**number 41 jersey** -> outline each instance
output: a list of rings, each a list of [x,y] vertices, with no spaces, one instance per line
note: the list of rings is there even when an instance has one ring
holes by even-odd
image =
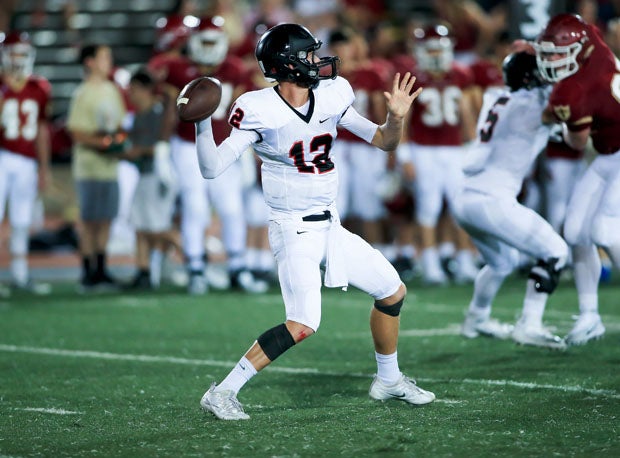
[[[323,80],[315,89],[310,90],[308,103],[298,111],[281,97],[276,86],[246,93],[239,97],[231,109],[229,122],[234,128],[257,131],[260,139],[252,146],[262,160],[262,184],[266,203],[275,212],[310,214],[324,209],[334,203],[338,187],[337,171],[330,157],[331,148],[336,137],[336,126],[355,98],[350,84],[339,76],[335,80]]]

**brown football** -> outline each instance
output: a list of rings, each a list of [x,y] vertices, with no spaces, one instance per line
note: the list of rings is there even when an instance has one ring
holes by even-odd
[[[210,77],[200,77],[189,82],[182,90],[177,99],[177,112],[180,119],[187,122],[198,122],[210,116],[215,112],[219,105],[221,100],[221,84],[217,79]]]

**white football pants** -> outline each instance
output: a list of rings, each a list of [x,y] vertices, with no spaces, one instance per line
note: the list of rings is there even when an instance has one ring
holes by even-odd
[[[211,205],[215,209],[222,223],[222,239],[228,256],[229,270],[236,270],[244,267],[244,259],[247,229],[243,207],[241,168],[239,162],[233,164],[217,178],[207,180],[202,177],[199,169],[194,142],[185,141],[174,136],[171,140],[172,159],[178,178],[182,207],[181,228],[183,249],[190,263],[190,269],[199,269],[203,267],[202,259],[205,253],[205,231],[211,222]]]
[[[536,259],[546,260],[550,258],[556,258],[560,260],[556,267],[563,268],[568,256],[568,247],[565,241],[556,233],[548,222],[534,211],[518,203],[516,198],[496,196],[471,190],[465,190],[455,200],[455,215],[459,223],[469,234],[485,260],[496,272],[507,275],[518,265],[518,252],[522,252]]]
[[[396,271],[383,255],[358,236],[342,227],[338,218],[333,210],[334,222],[327,221],[302,221],[300,217],[291,217],[284,220],[270,221],[269,230],[270,244],[278,265],[278,275],[286,311],[286,319],[306,325],[316,331],[319,326],[321,318],[321,275],[320,268],[325,265],[327,258],[328,237],[331,224],[335,224],[334,233],[337,238],[337,244],[342,251],[341,264],[334,268],[344,271],[350,285],[354,286],[367,293],[376,300],[383,299],[395,293],[401,285],[401,281]]]

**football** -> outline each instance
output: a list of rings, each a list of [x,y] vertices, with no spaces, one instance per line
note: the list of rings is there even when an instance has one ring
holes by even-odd
[[[187,122],[198,122],[212,115],[216,110],[220,104],[222,91],[221,84],[217,79],[210,77],[200,77],[189,82],[181,91],[177,99],[177,112],[180,119]]]

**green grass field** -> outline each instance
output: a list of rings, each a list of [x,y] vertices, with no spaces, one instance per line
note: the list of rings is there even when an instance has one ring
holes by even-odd
[[[413,282],[402,316],[399,357],[402,370],[437,395],[437,401],[419,409],[397,401],[382,403],[371,400],[367,393],[375,365],[368,323],[371,300],[359,291],[324,290],[323,321],[318,333],[283,356],[246,386],[239,397],[252,419],[246,422],[221,422],[200,410],[198,401],[213,380],[221,380],[258,335],[284,319],[282,301],[278,289],[263,296],[216,292],[202,298],[187,297],[182,291],[168,289],[158,293],[98,295],[84,298],[73,293],[73,285],[57,285],[52,296],[39,299],[20,295],[0,302],[0,456],[95,456],[152,457],[231,456],[235,457],[436,456],[616,456],[620,455],[620,283],[600,287],[601,312],[608,332],[603,340],[562,352],[516,345],[510,341],[466,340],[458,335],[458,328],[471,295],[471,286],[426,289]],[[570,329],[577,306],[573,283],[564,281],[549,303],[545,319],[562,336]],[[513,322],[521,307],[525,279],[514,277],[505,284],[495,304],[494,316]]]

